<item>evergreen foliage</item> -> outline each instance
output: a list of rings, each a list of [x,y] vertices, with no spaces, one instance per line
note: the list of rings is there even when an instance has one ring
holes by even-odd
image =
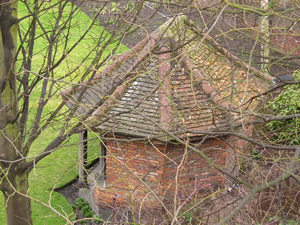
[[[300,84],[295,84],[293,85],[286,85],[281,93],[272,101],[269,104],[270,109],[272,110],[274,114],[280,116],[284,116],[294,114],[300,114]],[[269,122],[267,125],[268,129],[273,133],[274,141],[281,144],[300,145],[300,118],[293,118],[293,119]],[[295,81],[300,81],[300,72],[299,70],[294,73]]]

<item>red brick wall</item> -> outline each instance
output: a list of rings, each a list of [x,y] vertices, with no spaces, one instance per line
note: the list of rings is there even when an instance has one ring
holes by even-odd
[[[183,158],[183,154],[185,150],[184,146],[179,146],[169,145],[167,149],[167,156],[173,160],[166,159],[166,164],[163,176],[162,185],[166,191],[166,198],[174,198],[174,192],[177,185],[177,195],[186,197],[192,194],[192,193],[196,194],[204,190],[211,189],[215,189],[219,186],[223,186],[225,180],[223,176],[213,168],[209,166],[205,159],[204,159],[197,153],[193,151],[188,151],[187,150]],[[224,151],[226,145],[220,140],[215,139],[211,139],[204,142],[198,149],[204,152],[206,156],[210,158],[212,162],[221,167],[225,166],[227,155],[226,151]],[[176,186],[176,176],[178,177],[178,181]]]
[[[115,201],[119,203],[125,203],[123,199],[130,199],[131,195],[135,199],[141,200],[143,198],[150,192],[149,187],[156,193],[160,194],[160,182],[162,178],[163,170],[163,166],[159,167],[164,164],[164,155],[165,147],[161,145],[154,148],[150,143],[138,142],[126,142],[109,140],[111,141],[107,141],[106,172],[106,186],[105,191],[96,190],[96,194],[100,200],[105,198],[106,202],[111,204]],[[148,198],[153,199],[153,194],[149,194]],[[102,195],[98,193],[102,191]]]
[[[158,197],[165,200],[174,196],[177,167],[179,172],[179,176],[178,195],[187,195],[194,191],[198,192],[204,189],[211,188],[224,184],[224,177],[214,169],[208,166],[207,162],[196,153],[189,150],[182,161],[185,151],[185,147],[181,145],[168,144],[167,146],[162,144],[156,144],[155,146],[150,143],[138,142],[126,142],[109,140],[111,141],[107,141],[106,172],[106,189],[95,188],[95,193],[97,200],[111,205],[116,204],[129,204],[132,198],[137,203],[147,196],[147,205],[159,203],[149,189],[150,187]],[[205,142],[199,149],[203,151],[213,162],[222,167],[225,165],[227,153],[220,149],[224,149],[224,143],[216,138]]]

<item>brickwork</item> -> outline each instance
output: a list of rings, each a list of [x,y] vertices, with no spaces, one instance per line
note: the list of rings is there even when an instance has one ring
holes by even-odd
[[[214,189],[225,184],[225,178],[214,169],[212,169],[200,155],[191,151],[185,151],[184,145],[164,144],[154,144],[135,141],[136,142],[112,141],[114,140],[107,141],[106,172],[106,187],[102,188],[95,186],[94,193],[98,202],[110,205],[127,205],[134,201],[134,204],[144,201],[149,205],[155,205],[159,204],[157,197],[163,201],[167,201],[174,196],[176,187],[178,187],[177,195],[186,196],[193,192],[197,193],[208,189]],[[208,140],[199,147],[214,163],[221,167],[225,166],[227,154],[224,150],[225,146],[223,141],[215,139]],[[176,185],[176,174],[178,174],[178,185]]]
[[[193,151],[188,151],[183,148],[185,147],[181,145],[179,146],[169,145],[167,151],[167,155],[169,159],[166,159],[162,183],[162,185],[165,191],[165,199],[173,199],[176,187],[177,189],[177,195],[186,197],[193,193],[196,194],[204,190],[217,188],[224,185],[225,181],[223,176],[213,168],[209,166],[205,159],[203,158],[197,153]],[[226,159],[228,154],[224,151],[225,145],[223,141],[215,139],[211,139],[204,142],[199,148],[199,150],[203,151],[207,157],[211,159],[213,163],[221,167],[225,167]],[[178,177],[176,186],[176,176]]]
[[[164,157],[164,153],[165,149],[163,145],[154,148],[151,144],[142,142],[133,142],[111,141],[107,141],[107,150],[106,165],[107,169],[106,174],[106,189],[101,193],[107,193],[105,198],[103,196],[105,194],[99,195],[99,189],[96,193],[100,199],[104,199],[108,203],[112,203],[115,201],[122,204],[124,203],[124,198],[129,201],[131,197],[135,199],[143,199],[148,193],[148,200],[153,199],[153,195],[149,194],[149,187],[156,193],[160,194],[160,182],[162,178],[163,171]]]

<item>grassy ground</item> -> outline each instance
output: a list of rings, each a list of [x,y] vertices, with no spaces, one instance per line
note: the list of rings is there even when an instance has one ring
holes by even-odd
[[[30,193],[31,197],[37,200],[32,202],[32,210],[33,220],[35,225],[45,224],[54,225],[65,224],[64,220],[48,208],[41,205],[38,201],[49,203],[57,210],[70,218],[74,218],[72,207],[62,195],[51,190],[61,186],[69,182],[77,176],[77,149],[78,135],[73,135],[69,140],[66,147],[60,149],[42,160],[32,171],[29,176]],[[35,156],[40,152],[55,138],[59,131],[60,122],[58,122],[44,131],[42,135],[33,143],[29,156]],[[77,61],[81,59],[86,53],[90,49],[89,46],[91,39],[86,38],[74,52],[68,58],[66,62],[56,69],[55,73],[59,74],[63,74],[75,66]],[[71,30],[70,40],[70,44],[75,41],[79,33],[92,21],[84,13],[78,12],[75,17],[74,24]],[[33,62],[36,63],[36,68],[43,62],[43,58],[47,50],[47,46],[41,37],[36,43],[35,50],[38,54],[34,56]],[[41,85],[38,85],[31,97],[32,102],[31,107],[31,120],[33,120],[33,116],[38,104],[41,89]],[[99,148],[99,141],[93,141],[89,143],[89,159],[93,159],[98,156]],[[52,23],[52,14],[57,12],[55,8],[46,12],[40,20],[45,24]],[[62,99],[58,96],[50,101],[45,110],[45,115],[51,111]],[[5,224],[5,209],[2,195],[0,195],[0,225]],[[19,18],[29,14],[26,8],[21,2],[18,7]],[[98,27],[93,30],[94,37],[103,31]],[[26,19],[19,25],[26,29]],[[118,52],[128,50],[124,46]],[[109,48],[105,54],[110,53]],[[53,0],[51,4],[56,3]],[[71,8],[71,4],[68,6]],[[42,31],[37,31],[41,33]]]

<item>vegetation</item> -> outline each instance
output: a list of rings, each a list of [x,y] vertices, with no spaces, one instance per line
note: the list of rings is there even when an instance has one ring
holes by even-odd
[[[300,113],[300,84],[293,85],[288,85],[284,87],[282,92],[271,102],[270,102],[269,106],[273,111],[275,115],[285,116],[289,115],[298,114]],[[290,145],[300,145],[300,118],[292,118],[292,119],[281,121],[273,121],[267,124],[267,126],[274,136],[274,141],[281,144]],[[300,71],[297,71],[294,73],[295,81],[300,81]]]
[[[100,222],[98,223],[103,222],[105,221],[103,220],[97,216],[95,214],[92,210],[89,204],[86,199],[81,198],[77,198],[79,199],[76,199],[73,206],[72,206],[75,211],[78,211],[79,209],[80,213],[84,216],[82,217],[87,219],[87,223],[91,218],[94,223]],[[84,220],[80,223],[84,224],[85,222]]]

